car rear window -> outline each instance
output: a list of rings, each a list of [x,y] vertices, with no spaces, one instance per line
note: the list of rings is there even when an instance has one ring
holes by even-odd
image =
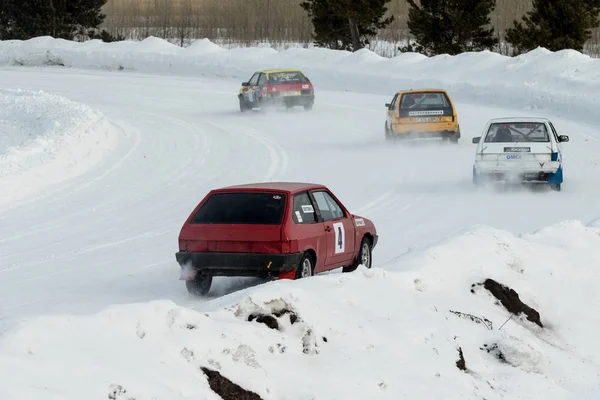
[[[402,95],[400,106],[400,117],[408,117],[428,115],[434,116],[437,115],[441,116],[453,114],[452,106],[448,97],[444,92],[416,92],[414,93],[406,93]]]
[[[550,140],[549,134],[544,123],[529,123],[516,122],[512,123],[495,123],[491,124],[486,135],[484,142],[489,143],[524,142],[549,142]]]
[[[210,196],[210,197],[196,213],[191,220],[191,224],[257,224],[276,225],[281,224],[286,202],[286,195],[275,193],[237,193],[234,192],[230,193],[217,193]]]
[[[273,85],[286,84],[304,83],[308,83],[308,79],[300,72],[280,72],[276,73],[269,73],[269,83]]]

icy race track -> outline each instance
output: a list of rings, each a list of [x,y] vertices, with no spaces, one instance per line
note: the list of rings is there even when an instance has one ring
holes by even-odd
[[[380,231],[380,241],[374,253],[374,266],[386,269],[408,252],[417,252],[480,224],[516,233],[530,232],[561,221],[575,219],[586,223],[599,217],[600,136],[592,114],[586,120],[579,114],[568,115],[562,106],[567,97],[542,110],[529,111],[516,101],[518,86],[504,102],[491,92],[469,97],[464,88],[455,96],[463,135],[459,145],[390,145],[383,140],[384,104],[389,101],[396,87],[382,85],[370,86],[368,80],[330,80],[321,72],[313,77],[318,97],[313,112],[302,111],[240,114],[235,97],[240,84],[254,69],[249,69],[239,78],[202,77],[200,73],[177,75],[51,67],[5,67],[1,68],[0,88],[42,91],[87,105],[101,112],[109,121],[101,121],[107,134],[70,168],[87,167],[68,180],[25,193],[2,190],[0,234],[0,335],[22,318],[45,314],[98,312],[110,305],[167,299],[184,306],[202,309],[202,300],[191,298],[178,278],[179,268],[174,259],[180,225],[192,209],[210,188],[251,181],[312,181],[327,184],[345,203],[351,211],[372,218]],[[470,182],[474,149],[470,138],[478,136],[488,118],[527,115],[551,116],[560,133],[571,135],[570,143],[565,144],[565,182],[561,193],[522,191],[504,192],[476,191]],[[220,279],[211,292],[213,299],[257,283],[253,280]],[[244,72],[243,61],[237,67]]]

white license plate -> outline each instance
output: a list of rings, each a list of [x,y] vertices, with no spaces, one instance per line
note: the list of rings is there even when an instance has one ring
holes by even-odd
[[[419,123],[425,123],[438,122],[439,120],[439,118],[435,117],[419,117],[421,118],[416,118],[416,122]]]
[[[282,92],[281,96],[297,96],[301,95],[301,91],[289,91],[285,92]]]

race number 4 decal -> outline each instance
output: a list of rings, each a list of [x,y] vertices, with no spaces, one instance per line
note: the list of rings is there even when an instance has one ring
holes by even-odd
[[[344,227],[342,222],[338,222],[333,224],[333,228],[335,233],[335,254],[343,253],[345,250],[345,234]]]

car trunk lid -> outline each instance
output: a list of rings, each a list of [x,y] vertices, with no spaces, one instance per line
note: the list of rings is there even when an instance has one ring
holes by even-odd
[[[525,143],[521,142],[506,142],[502,143],[484,143],[484,144],[480,153],[481,159],[485,161],[507,161],[539,161],[550,161],[552,156],[553,150],[549,142],[540,143],[530,142]]]

